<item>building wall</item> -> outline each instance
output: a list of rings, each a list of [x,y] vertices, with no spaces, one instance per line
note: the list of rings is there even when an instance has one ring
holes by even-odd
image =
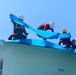
[[[68,52],[70,51],[65,51],[54,49],[49,48],[41,47],[26,45],[19,44],[9,43],[4,43],[4,46],[0,46],[0,58],[3,59],[3,70],[2,75],[76,75],[76,54],[74,53]]]

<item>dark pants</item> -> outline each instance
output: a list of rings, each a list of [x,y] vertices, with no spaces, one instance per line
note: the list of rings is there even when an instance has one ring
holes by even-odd
[[[8,39],[8,40],[12,40],[21,39],[19,40],[23,39],[26,39],[27,37],[25,35],[21,34],[17,35],[10,35]]]
[[[71,42],[68,43],[63,45],[66,45],[64,47],[68,49],[70,48],[71,44]]]

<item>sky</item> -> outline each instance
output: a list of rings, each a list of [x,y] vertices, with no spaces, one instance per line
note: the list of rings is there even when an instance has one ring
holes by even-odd
[[[9,16],[11,13],[17,16],[22,15],[24,15],[25,19],[24,22],[28,24],[34,28],[37,29],[37,27],[43,23],[47,23],[46,22],[48,23],[53,22],[55,23],[55,27],[54,31],[57,32],[61,32],[62,28],[64,28],[68,31],[66,32],[70,32],[71,36],[71,39],[76,39],[76,0],[0,0],[0,39],[7,40],[8,40],[8,38],[13,32],[13,26],[9,17]],[[26,28],[25,28],[28,33],[29,33],[28,38],[33,39],[42,39],[40,38],[32,31]],[[59,39],[54,39],[56,40],[51,39],[49,40],[47,40],[55,43],[58,43]]]

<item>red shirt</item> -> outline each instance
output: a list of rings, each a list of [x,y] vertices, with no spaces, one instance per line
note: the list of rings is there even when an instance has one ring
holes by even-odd
[[[51,30],[53,32],[54,31],[50,26],[48,23],[43,23],[45,24],[41,24],[38,28],[38,29],[45,30]]]

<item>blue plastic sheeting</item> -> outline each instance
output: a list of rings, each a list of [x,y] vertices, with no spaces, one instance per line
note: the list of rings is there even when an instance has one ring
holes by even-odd
[[[63,38],[67,38],[71,37],[70,33],[66,33],[64,34],[56,32],[47,31],[39,30],[33,28],[29,25],[25,23],[15,16],[16,15],[10,14],[10,19],[19,24],[26,27],[27,28],[33,31],[37,34],[45,38],[52,39]],[[47,34],[47,35],[46,36],[46,34]]]
[[[71,37],[70,33],[63,33],[65,34],[61,34],[57,37],[62,38],[70,38]]]
[[[31,39],[24,39],[22,40],[12,40],[9,42],[19,43],[31,45],[40,46],[46,47],[59,49],[66,50],[68,49],[64,48],[63,47],[51,42],[43,40],[39,40]]]

